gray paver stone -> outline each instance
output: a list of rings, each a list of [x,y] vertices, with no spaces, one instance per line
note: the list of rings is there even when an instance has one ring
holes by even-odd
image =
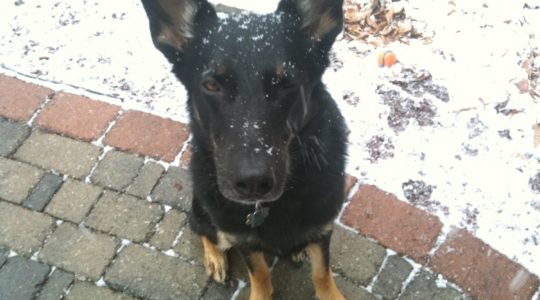
[[[164,170],[162,166],[156,163],[152,162],[148,162],[140,169],[139,173],[127,190],[129,194],[142,198],[146,198],[150,194],[152,190],[156,185]]]
[[[55,300],[62,299],[62,297],[75,277],[71,274],[58,269],[56,269],[48,279],[44,285],[35,300]]]
[[[249,283],[249,278],[248,269],[247,265],[241,255],[237,249],[233,248],[233,249],[228,250],[228,255],[229,271],[231,278],[237,278]],[[267,255],[264,256],[267,258]]]
[[[202,298],[200,299],[209,300],[217,300],[230,299],[236,290],[239,283],[235,280],[231,280],[223,284],[219,284],[213,281],[210,281],[206,290]]]
[[[385,299],[396,299],[400,292],[403,284],[409,275],[413,268],[411,264],[401,257],[397,255],[392,255],[387,258],[386,262],[377,279],[373,286],[373,292],[374,292],[380,295]]]
[[[109,263],[114,255],[116,247],[118,243],[111,237],[103,234],[91,232],[90,230],[81,226],[77,227],[71,224],[62,223],[47,241],[39,254],[39,258],[46,263],[58,266],[66,270],[89,278],[93,280],[98,280],[105,268]]]
[[[30,129],[27,125],[20,123],[12,122],[0,117],[0,156],[7,156],[13,153],[30,133]]]
[[[52,169],[64,174],[68,174],[75,178],[81,178],[89,174],[89,173],[97,161],[100,153],[100,148],[96,146],[57,135],[44,133],[39,131],[34,131],[30,136],[17,151],[14,156],[20,160],[32,163],[47,169]]]
[[[49,202],[54,194],[62,183],[62,177],[51,173],[46,173],[41,179],[28,198],[24,201],[23,206],[31,209],[37,211],[42,211]]]
[[[49,272],[49,267],[45,265],[16,255],[15,257],[9,258],[7,262],[0,270],[0,299],[19,300],[28,300],[32,299],[40,284],[45,280],[47,275]]]
[[[108,152],[98,165],[91,177],[92,182],[99,185],[119,191],[121,191],[129,185],[133,181],[143,163],[143,159],[135,155],[125,153],[113,150]]]
[[[167,250],[171,248],[174,241],[182,227],[186,224],[186,214],[174,209],[170,209],[165,215],[162,221],[158,224],[157,229],[155,233],[150,240],[150,244],[162,250]]]
[[[467,299],[467,297],[463,295],[458,291],[450,287],[439,288],[433,275],[426,271],[421,271],[417,274],[416,274],[412,282],[409,283],[404,292],[399,298],[401,300],[430,300],[434,299],[441,300],[452,300]]]
[[[203,255],[204,252],[202,242],[198,235],[193,232],[189,227],[190,226],[185,226],[181,236],[174,248],[175,252],[184,258],[188,260],[193,261],[198,264],[202,264],[204,256]]]
[[[343,295],[347,300],[379,300],[376,296],[362,288],[351,282],[342,277],[335,277],[336,284]]]
[[[108,270],[105,276],[105,280],[114,288],[128,291],[131,294],[141,297],[155,299],[159,300],[164,299],[186,300],[199,299],[207,282],[207,276],[202,266],[194,265],[177,258],[167,256],[159,252],[148,249],[136,244],[131,244],[125,248],[117,257]]]
[[[251,291],[249,285],[241,289],[240,293],[239,294],[235,299],[238,300],[249,300],[250,298],[250,293]]]
[[[30,255],[40,247],[47,236],[52,231],[54,224],[54,219],[44,214],[31,211],[15,205],[6,202],[0,201],[0,246],[4,246],[13,250],[23,255]]]
[[[332,269],[344,275],[354,281],[363,285],[367,285],[377,273],[386,255],[386,250],[374,242],[354,233],[340,227],[336,226],[332,237],[331,246],[331,259]]]
[[[103,231],[134,241],[142,242],[146,240],[157,222],[162,218],[163,212],[160,205],[141,200],[129,195],[106,191],[94,207],[84,222],[88,226]]]
[[[102,191],[102,189],[96,186],[90,185],[76,180],[68,179],[62,186],[54,196],[44,211],[50,214],[61,219],[68,220],[77,223],[81,222],[86,215],[97,200]]]
[[[272,274],[272,280],[274,291],[272,296],[276,299],[290,300],[303,299],[314,299],[315,295],[315,290],[311,278],[311,268],[309,263],[305,263],[299,268],[294,268],[290,263],[280,259],[273,269]]]
[[[188,170],[178,167],[170,167],[165,175],[155,188],[151,195],[153,200],[159,202],[175,207],[185,211],[189,210],[191,206],[192,192],[191,176]]]
[[[43,172],[37,168],[20,162],[0,157],[0,198],[9,201],[19,204],[28,196],[34,187],[39,181],[43,174]]]
[[[127,295],[116,292],[105,287],[99,287],[92,283],[88,282],[76,282],[71,289],[69,294],[66,297],[67,300],[134,300],[136,299]]]

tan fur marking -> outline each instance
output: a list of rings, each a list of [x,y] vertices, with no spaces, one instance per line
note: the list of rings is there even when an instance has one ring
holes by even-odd
[[[227,70],[225,66],[226,65],[218,65],[216,68],[216,75],[223,75],[225,74]]]
[[[333,229],[334,228],[334,224],[335,223],[331,222],[327,224],[322,227],[321,232],[322,235],[330,233]]]
[[[321,300],[345,300],[344,296],[341,293],[338,289],[336,285],[330,268],[326,268],[323,255],[322,250],[319,244],[311,244],[306,247],[306,251],[311,260],[312,268],[312,280],[315,287],[317,298]]]
[[[192,27],[193,19],[197,11],[197,4],[192,1],[162,0],[157,0],[162,8],[168,15],[171,21],[171,24],[162,27],[157,39],[162,43],[168,44],[179,50],[182,50],[189,39],[193,37],[192,32]]]
[[[318,19],[317,23],[318,23],[315,27],[314,25],[312,33],[314,37],[314,38],[319,39],[325,35],[329,32],[336,26],[336,22],[335,21],[329,14],[330,13],[325,13]]]
[[[283,79],[285,77],[286,73],[285,68],[283,64],[278,64],[276,67],[275,74],[276,72],[276,77],[279,79]]]
[[[227,277],[228,267],[228,263],[226,253],[221,250],[214,244],[205,236],[201,236],[202,241],[204,249],[204,263],[207,275],[210,276],[217,282],[223,283]]]
[[[269,269],[262,252],[252,252],[249,257],[250,263],[254,271],[249,273],[251,288],[250,300],[271,300],[272,296],[273,290],[271,282],[271,275]]]
[[[236,238],[232,235],[226,233],[222,231],[218,231],[217,235],[218,241],[217,247],[219,248],[219,249],[224,251],[229,249],[233,246],[234,246]]]
[[[336,21],[331,17],[330,13],[323,11],[326,9],[326,5],[324,3],[325,0],[314,1],[312,0],[297,0],[297,4],[302,14],[303,22],[303,27],[308,28],[313,38],[319,40],[330,31],[337,25]]]

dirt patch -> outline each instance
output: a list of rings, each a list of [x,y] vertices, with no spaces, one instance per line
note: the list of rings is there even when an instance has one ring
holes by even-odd
[[[472,139],[481,135],[489,128],[479,119],[479,116],[475,116],[474,118],[471,118],[467,124],[467,127],[469,131],[469,139]]]
[[[469,204],[467,204],[467,206],[463,211],[464,214],[462,224],[463,222],[464,227],[466,227],[470,230],[475,231],[478,229],[477,216],[478,218],[479,211],[478,209]]]
[[[366,146],[370,157],[369,158],[370,162],[375,162],[381,159],[394,158],[394,146],[389,138],[381,135],[374,136],[367,142]]]
[[[535,98],[540,96],[540,86],[539,82],[540,74],[540,50],[536,49],[531,49],[524,59],[520,63],[523,68],[527,74],[527,78],[518,88],[523,92],[528,92],[531,96],[531,97]]]
[[[423,181],[419,180],[413,180],[411,179],[406,182],[402,183],[402,188],[405,198],[413,205],[425,208],[429,212],[441,211],[445,214],[448,214],[449,209],[445,206],[441,205],[439,201],[431,199],[432,194],[436,186],[431,185],[427,184]]]
[[[423,97],[427,93],[444,102],[449,102],[449,96],[447,88],[443,86],[434,83],[432,76],[428,71],[423,69],[417,70],[410,68],[404,68],[401,73],[399,77],[389,82],[400,87],[405,91],[416,97]]]
[[[350,91],[345,91],[343,96],[343,100],[350,105],[354,107],[356,107],[360,100],[360,99],[354,92]]]
[[[479,153],[479,149],[478,149],[471,145],[466,143],[465,143],[463,144],[462,145],[462,152],[467,155],[472,156],[477,156]]]
[[[540,172],[537,173],[537,174],[530,178],[529,183],[530,188],[536,193],[540,194]]]
[[[415,100],[408,97],[402,97],[398,91],[392,90],[387,90],[379,86],[376,91],[381,95],[384,104],[388,105],[390,108],[390,112],[387,118],[389,126],[397,132],[402,131],[409,125],[411,120],[415,120],[419,126],[430,126],[434,124],[433,118],[437,115],[437,110],[431,101],[427,99]]]
[[[512,138],[510,134],[510,130],[508,129],[504,129],[506,130],[499,130],[498,133],[501,138],[505,138],[509,140],[512,140]]]
[[[331,51],[329,55],[330,63],[331,63],[330,66],[335,72],[343,67],[343,61],[337,56],[336,52],[332,51]]]
[[[502,114],[506,116],[510,116],[523,112],[523,110],[519,110],[510,108],[507,108],[507,106],[509,102],[509,100],[506,100],[495,105],[494,108],[495,109],[497,113]]]

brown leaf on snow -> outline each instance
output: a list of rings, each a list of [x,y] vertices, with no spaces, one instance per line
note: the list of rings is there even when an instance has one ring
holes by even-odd
[[[520,82],[516,83],[516,85],[521,84],[523,87],[517,86],[521,93],[525,93],[528,92],[531,96],[531,97],[535,98],[540,96],[540,88],[538,84],[538,80],[540,77],[540,65],[538,65],[538,58],[540,54],[539,50],[537,49],[532,49],[528,56],[524,59],[521,65],[527,73],[527,80],[522,80],[526,82],[524,83]],[[526,83],[526,90],[525,88],[525,84]]]
[[[529,92],[529,85],[528,80],[524,79],[520,81],[515,83],[516,86],[521,94],[524,94]]]
[[[540,146],[540,123],[536,124],[534,124],[532,128],[534,132],[534,146],[535,148],[539,146]]]
[[[423,36],[414,27],[411,20],[407,18],[403,8],[396,12],[392,6],[386,6],[385,0],[371,0],[370,4],[363,6],[357,3],[353,0],[346,0],[345,5],[345,36],[350,39],[364,40],[366,42],[375,46],[382,44],[386,44],[393,41],[401,41],[407,43],[410,38],[420,38]]]

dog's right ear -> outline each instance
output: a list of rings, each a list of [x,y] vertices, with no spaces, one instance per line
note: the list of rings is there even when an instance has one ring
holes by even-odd
[[[205,0],[141,0],[149,19],[151,35],[154,44],[173,64],[179,56],[189,48],[190,41],[194,38],[196,31],[201,30],[200,26],[209,25],[218,19],[214,7]]]

